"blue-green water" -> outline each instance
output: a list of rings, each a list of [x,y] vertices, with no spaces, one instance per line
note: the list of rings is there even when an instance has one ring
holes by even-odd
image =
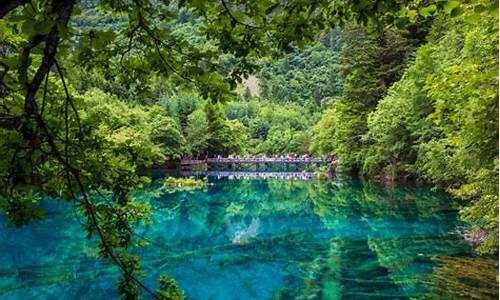
[[[141,233],[150,243],[139,251],[148,276],[145,283],[154,287],[156,276],[165,272],[178,281],[188,299],[303,299],[405,299],[427,295],[429,278],[436,263],[431,258],[438,256],[469,257],[472,249],[456,235],[458,220],[452,199],[445,194],[433,192],[426,188],[408,187],[385,187],[373,183],[336,179],[331,182],[295,179],[244,179],[210,178],[211,185],[205,189],[192,192],[160,193],[151,188],[137,194],[140,198],[151,203],[154,211],[154,224]],[[47,203],[48,216],[46,220],[34,222],[21,229],[11,227],[2,219],[0,231],[0,299],[113,299],[118,297],[116,290],[117,268],[97,258],[94,241],[87,241],[71,205],[58,201]]]

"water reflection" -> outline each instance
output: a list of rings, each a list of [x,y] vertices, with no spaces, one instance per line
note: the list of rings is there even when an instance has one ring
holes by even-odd
[[[251,239],[256,237],[257,236],[260,223],[259,219],[253,217],[249,226],[243,225],[244,229],[237,230],[234,234],[231,240],[233,244],[244,244],[248,243]]]
[[[454,201],[444,194],[432,192],[425,188],[413,187],[385,187],[373,183],[341,178],[331,181],[275,179],[271,177],[249,180],[209,176],[210,186],[205,190],[164,194],[154,187],[161,185],[161,180],[136,195],[144,201],[149,201],[155,210],[154,225],[140,233],[150,244],[139,251],[147,271],[151,276],[145,280],[150,285],[154,285],[154,278],[164,271],[177,279],[189,299],[401,299],[437,297],[444,294],[441,281],[447,268],[437,258],[472,259],[470,247],[453,233],[458,225]],[[87,299],[106,299],[115,297],[116,269],[96,260],[89,245],[78,233],[80,229],[68,208],[57,207],[52,210],[57,217],[53,220],[30,225],[20,231],[4,227],[0,229],[0,234],[5,241],[0,249],[2,268],[0,272],[0,297],[8,299],[16,299],[38,295],[42,298]],[[466,290],[471,295],[494,295],[494,285],[481,285],[484,276],[475,280],[459,280],[455,286],[457,291]],[[493,269],[497,263],[493,260],[488,260]],[[459,299],[457,292],[449,299]],[[475,270],[467,273],[474,278]]]
[[[303,172],[287,172],[283,171],[277,172],[262,171],[264,172],[250,171],[197,171],[199,172],[191,171],[183,171],[180,173],[182,177],[188,177],[192,176],[197,177],[209,176],[218,180],[225,178],[232,180],[237,180],[241,179],[245,180],[266,179],[272,179],[295,180],[310,180],[315,178],[315,173],[313,172],[301,171]]]

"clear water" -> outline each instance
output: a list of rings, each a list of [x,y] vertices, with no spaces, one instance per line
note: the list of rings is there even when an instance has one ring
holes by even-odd
[[[154,286],[156,276],[165,272],[178,281],[188,299],[407,299],[426,295],[428,291],[426,284],[435,264],[432,258],[436,256],[470,256],[471,250],[455,233],[458,223],[455,203],[446,194],[433,192],[426,188],[408,187],[384,187],[377,184],[347,179],[337,179],[330,182],[298,179],[234,179],[210,177],[211,186],[203,190],[170,194],[155,193],[153,187],[137,194],[144,201],[149,201],[154,209],[154,225],[140,233],[151,242],[140,251],[144,267],[150,276],[144,279],[147,285]],[[117,268],[97,258],[93,241],[87,241],[71,205],[58,200],[47,204],[48,218],[19,229],[8,226],[3,218],[0,227],[0,299],[113,299],[118,297],[116,290]]]

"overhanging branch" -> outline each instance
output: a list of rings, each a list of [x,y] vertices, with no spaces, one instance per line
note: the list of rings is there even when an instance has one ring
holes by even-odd
[[[2,0],[4,1],[0,2],[0,19],[4,17],[5,15],[14,9],[20,6],[22,6],[28,3],[28,0],[10,0],[12,1],[6,0]]]

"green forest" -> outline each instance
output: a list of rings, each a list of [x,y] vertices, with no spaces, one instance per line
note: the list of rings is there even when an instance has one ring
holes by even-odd
[[[101,258],[117,266],[122,274],[116,288],[123,299],[153,298],[158,299],[183,299],[183,293],[174,279],[165,274],[157,278],[156,287],[144,283],[139,252],[141,241],[135,229],[151,223],[152,208],[133,194],[151,181],[143,172],[156,167],[177,165],[181,160],[223,156],[278,157],[292,154],[337,158],[333,172],[376,181],[390,185],[425,184],[459,199],[460,218],[467,225],[463,235],[472,243],[476,257],[498,257],[498,149],[499,145],[498,102],[498,1],[486,0],[456,0],[322,1],[296,0],[228,1],[14,0],[0,2],[0,207],[9,222],[18,227],[51,217],[43,208],[43,202],[56,199],[74,204],[83,222],[81,230],[97,244]]]

